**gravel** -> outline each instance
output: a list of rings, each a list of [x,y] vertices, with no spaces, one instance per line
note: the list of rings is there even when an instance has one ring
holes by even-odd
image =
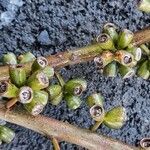
[[[22,1],[17,0],[13,1],[5,0],[0,0],[0,55],[6,52],[15,52],[17,55],[27,51],[33,52],[36,56],[43,55],[45,56],[69,49],[73,49],[84,46],[90,43],[100,32],[103,24],[107,22],[113,22],[122,28],[127,28],[133,31],[138,30],[146,26],[150,25],[150,15],[140,12],[136,8],[136,1],[128,0],[82,0],[34,0]],[[105,109],[108,110],[115,106],[120,105],[126,107],[128,118],[127,122],[120,130],[111,130],[104,126],[100,127],[97,132],[98,132],[111,137],[133,145],[138,145],[141,138],[150,136],[150,82],[137,77],[123,80],[119,76],[115,78],[107,78],[102,76],[97,72],[93,62],[81,64],[67,67],[61,70],[61,72],[65,80],[76,77],[84,77],[88,82],[88,89],[84,94],[82,98],[83,100],[82,106],[78,109],[74,111],[67,109],[65,102],[62,102],[59,106],[55,107],[49,104],[43,113],[48,116],[80,126],[88,129],[93,122],[89,116],[89,110],[85,103],[85,98],[94,91],[101,92],[105,97]],[[40,149],[43,150],[52,149],[51,142],[46,138],[30,130],[14,125],[8,123],[8,126],[15,130],[16,136],[12,143],[8,144],[4,144],[0,146],[0,149],[5,150],[36,150]],[[69,143],[63,142],[61,144],[62,150],[81,149],[80,147]]]

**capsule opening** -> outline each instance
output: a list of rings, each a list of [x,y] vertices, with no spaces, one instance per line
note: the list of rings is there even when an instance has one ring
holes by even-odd
[[[94,105],[94,106],[90,108],[90,113],[93,119],[97,121],[101,120],[104,113],[104,111],[102,107],[103,106],[98,105]]]
[[[5,81],[1,81],[3,82],[0,82],[0,94],[1,94],[7,91],[8,85],[9,84]]]
[[[39,75],[38,78],[41,84],[46,85],[50,84],[49,83],[49,80],[47,76],[43,73],[39,73],[41,74],[37,74]]]
[[[31,102],[31,101],[33,97],[33,92],[31,88],[27,87],[22,87],[19,94],[19,98],[21,103],[27,103]]]
[[[37,60],[38,64],[43,68],[47,66],[48,64],[48,62],[46,58],[42,57],[38,57]]]
[[[123,59],[123,62],[126,64],[128,64],[132,62],[132,57],[128,55],[125,55]]]
[[[74,94],[77,95],[81,95],[83,90],[82,91],[82,86],[78,86],[74,88]]]
[[[107,41],[108,39],[108,35],[106,34],[102,34],[97,37],[97,42],[103,43]]]
[[[143,148],[150,148],[150,138],[143,138],[140,142],[140,146]]]
[[[99,69],[102,69],[103,67],[103,61],[101,57],[95,57],[94,60],[95,64],[97,65]]]

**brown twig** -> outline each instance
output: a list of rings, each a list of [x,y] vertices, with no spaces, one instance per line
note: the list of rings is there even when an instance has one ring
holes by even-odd
[[[0,104],[0,119],[19,125],[37,132],[45,136],[58,138],[58,139],[62,140],[79,145],[86,148],[93,150],[139,150],[139,149],[125,144],[104,136],[100,135],[99,135],[88,130],[79,128],[64,122],[58,121],[54,119],[50,118],[40,115],[35,117],[26,113],[27,112],[20,111],[19,108],[14,109],[7,112],[7,110],[4,106],[4,104]]]
[[[49,65],[55,68],[61,68],[65,66],[70,65],[81,63],[93,60],[94,58],[102,52],[102,49],[101,49],[99,44],[97,43],[85,47],[70,51],[61,52],[57,54],[48,56],[47,59],[49,63]],[[150,41],[150,27],[147,28],[137,32],[135,32],[133,42],[134,45],[137,46]],[[7,66],[1,66],[0,69],[0,80],[7,80],[9,77],[9,67]],[[31,70],[31,68],[32,62],[25,64],[25,67],[27,71]]]

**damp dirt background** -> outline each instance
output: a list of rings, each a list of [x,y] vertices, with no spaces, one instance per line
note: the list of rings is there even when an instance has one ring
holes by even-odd
[[[9,4],[11,0],[0,0],[0,14],[9,11],[14,13],[13,17],[8,15],[12,13],[9,13],[3,19],[1,15],[0,28],[0,56],[6,52],[13,52],[16,54],[20,54],[26,51],[31,51],[37,56],[41,55],[45,56],[69,49],[73,49],[87,45],[100,33],[102,26],[105,22],[113,22],[122,28],[128,28],[133,31],[135,31],[150,25],[150,15],[140,12],[136,8],[136,1],[129,0],[123,1],[125,0],[31,0],[23,1],[15,0],[16,4],[13,4],[13,9]],[[47,116],[55,118],[59,120],[66,121],[70,123],[84,128],[88,128],[94,123],[89,116],[89,110],[85,103],[85,97],[95,91],[102,92],[105,98],[105,109],[108,110],[113,107],[120,105],[125,107],[127,111],[128,119],[125,125],[120,130],[112,130],[102,125],[97,132],[125,142],[134,145],[138,145],[139,140],[144,137],[150,137],[150,80],[146,81],[138,77],[134,77],[130,79],[122,80],[119,76],[115,78],[108,78],[104,77],[97,72],[93,62],[81,64],[67,67],[61,70],[61,72],[65,80],[76,77],[84,77],[88,82],[88,90],[83,94],[82,99],[83,102],[81,107],[74,111],[67,109],[65,102],[62,102],[59,106],[55,107],[48,104],[43,114]],[[42,150],[53,149],[50,140],[32,131],[12,124],[7,124],[16,131],[16,136],[12,143],[8,144],[4,144],[0,146],[0,149],[5,150],[36,150],[40,149]],[[62,150],[78,149],[82,149],[82,148],[72,144],[63,142],[60,145]]]

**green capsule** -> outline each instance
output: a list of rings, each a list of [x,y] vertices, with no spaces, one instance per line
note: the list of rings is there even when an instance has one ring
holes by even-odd
[[[125,66],[129,66],[128,67],[135,65],[135,63],[134,56],[130,53],[126,51],[122,50],[120,50],[116,52],[115,55],[115,61],[116,61]]]
[[[67,92],[69,94],[78,96],[82,94],[83,92],[84,91],[85,91],[87,87],[87,83],[86,80],[77,78],[78,79],[74,79],[70,80],[67,82],[66,83],[64,86],[64,90],[66,94]]]
[[[150,49],[146,46],[148,45],[143,44],[141,45],[140,46],[141,50],[142,48],[143,53],[149,56],[150,54]]]
[[[112,62],[114,60],[114,56],[113,53],[110,52],[110,51],[106,51],[104,52],[100,55],[94,58],[94,61],[98,69],[101,71],[103,70],[105,66]]]
[[[112,23],[106,23],[103,28],[104,28],[104,32],[109,35],[112,39],[114,43],[116,43],[118,39],[117,27]]]
[[[46,73],[45,75],[42,71],[37,71],[31,75],[28,79],[27,81],[27,85],[33,89],[34,90],[40,90],[48,87],[49,85],[49,80],[47,76],[46,77]]]
[[[133,32],[129,31],[131,30],[125,29],[119,34],[118,41],[118,47],[119,49],[123,49],[127,47],[131,42],[133,40],[133,36],[134,36]]]
[[[17,87],[21,87],[21,86],[25,85],[27,77],[26,76],[26,72],[24,66],[20,65],[11,65],[9,68],[9,72],[10,78],[12,83],[16,85]]]
[[[9,52],[9,53],[3,55],[3,56],[2,60],[4,65],[16,65],[17,63],[17,59],[14,53]]]
[[[67,96],[66,94],[64,98],[66,101],[67,105],[69,108],[74,110],[80,107],[81,103],[81,99],[77,96],[75,96],[67,94]]]
[[[19,102],[24,104],[29,103],[32,101],[33,97],[33,91],[30,87],[26,86],[23,86],[25,87],[21,87],[19,90],[19,94],[18,99]]]
[[[91,107],[95,105],[99,105],[103,106],[104,97],[100,94],[102,93],[95,93],[91,94],[91,95],[87,97],[87,103],[89,107]]]
[[[42,70],[45,75],[46,73],[46,75],[50,80],[54,75],[54,68],[49,66],[46,67]]]
[[[62,100],[63,96],[62,87],[60,85],[54,84],[56,85],[51,85],[47,88],[48,94],[49,92],[50,103],[53,105],[58,105]]]
[[[137,71],[137,74],[138,76],[143,78],[144,79],[148,79],[150,75],[150,71],[148,67],[149,65],[149,61],[147,60],[143,62],[142,62],[139,67]]]
[[[7,98],[12,98],[17,97],[19,89],[18,91],[18,89],[15,85],[6,81],[0,81],[0,96]]]
[[[122,127],[127,119],[126,112],[125,108],[120,106],[119,106],[117,107],[116,107],[112,109],[107,112],[104,118],[104,122],[103,123],[110,128],[114,129],[118,129]]]
[[[35,60],[36,58],[31,52],[28,52],[24,53],[24,54],[19,56],[18,59],[20,64],[31,62]]]
[[[105,114],[103,107],[101,105],[97,105],[97,104],[93,106],[90,108],[90,114],[93,119],[98,122],[103,122],[103,121]]]
[[[48,93],[44,91],[34,91],[34,96],[31,102],[27,104],[24,105],[25,109],[31,114],[34,116],[35,116],[41,113],[46,105],[48,101]]]
[[[132,68],[126,66],[120,65],[119,66],[119,71],[120,75],[124,78],[122,79],[133,77],[131,76],[135,75],[135,70]]]
[[[1,126],[0,124],[0,140],[6,143],[9,143],[14,139],[15,135],[14,131],[13,131],[10,129],[4,126]]]
[[[108,77],[115,77],[117,73],[117,66],[115,61],[112,62],[108,64],[108,65],[104,67],[103,74]]]
[[[142,56],[142,52],[141,48],[137,47],[131,47],[133,48],[128,48],[127,51],[132,54],[133,54],[135,60],[138,61],[140,60]]]
[[[43,69],[48,65],[48,61],[47,60],[45,57],[39,57],[33,62],[32,67],[32,72],[34,72],[38,70]]]
[[[150,0],[139,0],[138,5],[139,6],[137,6],[139,10],[147,13],[150,13]]]
[[[113,41],[109,35],[104,33],[102,34],[101,34],[97,37],[97,41],[100,45],[101,48],[105,50],[115,50],[115,47]]]
[[[144,138],[140,141],[140,145],[142,149],[143,150],[150,150],[150,138]]]

